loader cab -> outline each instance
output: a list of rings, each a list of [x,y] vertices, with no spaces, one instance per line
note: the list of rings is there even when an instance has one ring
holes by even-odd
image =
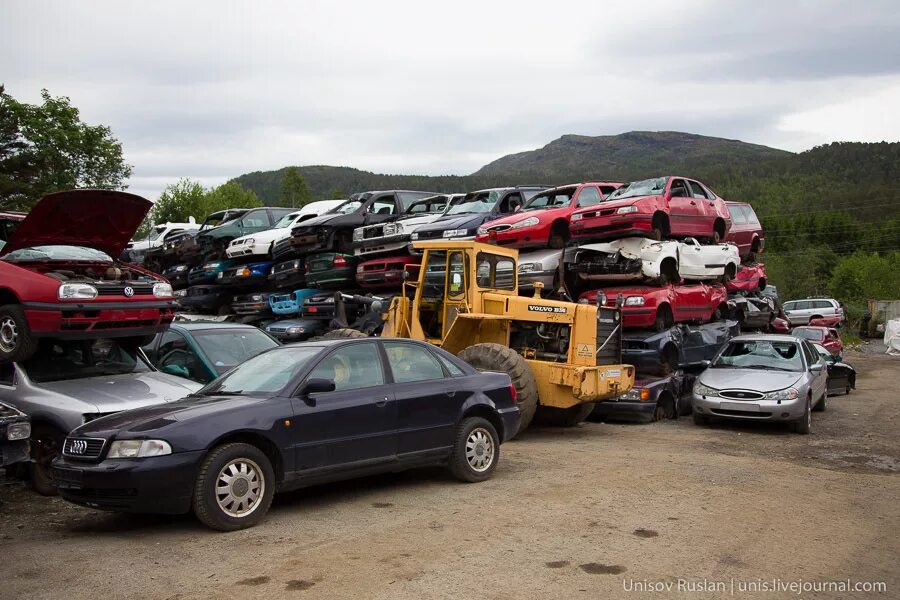
[[[416,324],[421,327],[424,339],[440,345],[460,313],[480,313],[497,311],[502,313],[503,306],[491,307],[492,302],[501,305],[505,303],[483,298],[485,292],[513,296],[517,295],[517,252],[489,245],[469,242],[424,242],[422,261],[418,281],[414,283],[408,283],[405,295],[411,299],[410,330],[417,331]]]

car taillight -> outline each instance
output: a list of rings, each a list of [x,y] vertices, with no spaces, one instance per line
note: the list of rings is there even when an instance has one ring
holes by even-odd
[[[518,400],[517,394],[517,390],[513,384],[510,384],[509,388],[511,397],[514,404],[517,404]]]
[[[333,266],[336,267],[346,267],[347,263],[346,259],[342,256],[339,255],[334,257],[333,262]]]
[[[305,273],[309,273],[310,271],[310,267],[308,263],[306,265],[305,263],[304,269]]]

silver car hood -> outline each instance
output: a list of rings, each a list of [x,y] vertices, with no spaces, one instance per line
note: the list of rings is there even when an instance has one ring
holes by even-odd
[[[803,373],[770,370],[729,368],[707,368],[700,376],[699,382],[715,389],[736,389],[766,392],[778,390],[790,387],[802,378]]]
[[[202,385],[176,376],[158,372],[137,373],[48,382],[32,385],[96,406],[98,414],[126,410],[157,404],[175,401],[202,387]]]

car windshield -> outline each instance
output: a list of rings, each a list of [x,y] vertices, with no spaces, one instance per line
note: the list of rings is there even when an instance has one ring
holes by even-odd
[[[487,192],[479,192],[468,195],[450,207],[451,208],[445,213],[446,215],[473,213],[487,213],[492,210],[501,196],[501,191],[494,190]]]
[[[125,347],[113,339],[66,341],[48,339],[41,342],[37,352],[30,358],[19,365],[31,380],[38,383],[89,378],[101,376],[120,375],[150,372],[151,368],[147,365],[138,353],[136,347]]]
[[[215,380],[197,393],[201,395],[271,395],[282,391],[294,377],[298,373],[304,369],[323,350],[319,346],[287,346],[273,351],[260,354],[239,365],[233,370]]]
[[[278,345],[272,338],[255,328],[249,329],[213,329],[196,331],[192,332],[194,339],[219,374],[223,374],[232,368],[257,355]]]
[[[824,331],[815,329],[796,328],[792,332],[795,336],[809,340],[816,341],[820,341],[824,340]]]
[[[283,217],[272,227],[273,229],[286,228],[292,225],[299,213],[292,213]]]
[[[60,245],[49,245],[17,249],[4,256],[3,259],[11,262],[36,260],[45,261],[80,261],[103,262],[113,262],[112,258],[97,249],[76,246]]]
[[[406,211],[406,214],[412,214],[417,215],[443,213],[446,207],[447,198],[443,196],[435,196],[416,201],[417,202],[412,203]]]
[[[362,206],[362,202],[355,200],[349,200],[330,210],[327,214],[348,214],[352,213],[356,211]]]
[[[653,195],[658,195],[664,192],[666,184],[666,178],[656,178],[652,179],[644,180],[629,183],[628,185],[619,188],[606,197],[607,202],[608,201],[626,198]]]
[[[730,341],[711,366],[715,368],[735,368],[792,371],[803,371],[803,365],[799,343],[788,341],[760,340],[746,340],[742,341]]]
[[[575,194],[577,188],[563,188],[565,189],[549,190],[536,195],[524,206],[523,210],[535,210],[566,207],[570,205]]]
[[[160,235],[166,230],[166,226],[156,226],[150,233],[148,237],[148,241],[154,241],[159,238]]]

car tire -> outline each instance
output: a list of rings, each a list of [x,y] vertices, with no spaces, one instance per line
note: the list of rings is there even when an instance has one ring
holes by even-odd
[[[26,360],[34,354],[38,347],[38,341],[32,335],[22,306],[15,304],[0,305],[0,361],[7,362],[21,362]]]
[[[826,391],[822,396],[818,403],[814,406],[813,410],[817,412],[823,412],[827,410],[827,400],[828,396]]]
[[[65,434],[55,427],[48,425],[39,425],[33,428],[30,439],[32,462],[28,464],[28,476],[30,487],[39,494],[45,496],[55,496],[58,492],[52,477],[51,468],[53,459],[59,456],[65,439]]]
[[[509,374],[517,395],[518,406],[520,411],[521,421],[519,432],[524,431],[530,424],[535,415],[539,401],[537,384],[532,371],[526,360],[518,353],[504,345],[492,343],[481,343],[469,347],[459,352],[457,356],[475,368],[482,371],[496,371]]]
[[[568,225],[564,222],[558,222],[552,227],[548,241],[549,248],[554,249],[561,249],[565,248],[570,236],[569,234]]]
[[[202,523],[211,528],[222,531],[232,531],[256,525],[264,518],[271,504],[276,483],[273,469],[269,458],[258,447],[244,443],[227,443],[212,449],[202,462],[198,470],[192,501],[193,512]]]
[[[500,445],[499,437],[493,425],[487,420],[481,417],[470,417],[464,419],[458,426],[449,465],[451,473],[459,480],[471,483],[487,480],[491,477],[499,459]]]
[[[804,414],[799,421],[794,422],[794,432],[801,434],[809,434],[811,431],[811,414],[812,410],[811,403],[811,398],[807,398]]]
[[[674,326],[674,318],[672,314],[671,309],[668,305],[658,307],[654,323],[654,327],[657,332],[662,332]]]
[[[847,383],[845,391],[845,395],[850,395],[852,387],[850,383]]]
[[[347,328],[340,328],[328,332],[319,337],[319,339],[327,340],[332,339],[345,339],[366,338],[370,336],[358,330]]]
[[[573,427],[586,420],[588,416],[592,413],[595,405],[592,402],[578,405],[565,409],[543,406],[539,406],[535,418],[540,425],[558,427]]]
[[[709,424],[709,418],[705,416],[700,414],[696,411],[692,411],[692,418],[695,425],[700,426],[705,426]]]

